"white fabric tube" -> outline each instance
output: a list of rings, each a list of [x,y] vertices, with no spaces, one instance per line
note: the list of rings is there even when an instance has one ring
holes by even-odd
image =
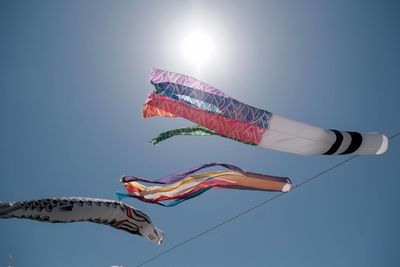
[[[380,133],[364,133],[330,130],[320,128],[296,121],[288,119],[279,115],[273,114],[269,124],[269,129],[263,135],[259,145],[263,147],[285,152],[307,155],[318,155],[322,154],[329,155],[357,154],[364,155],[382,154],[388,149],[388,138],[384,135]]]

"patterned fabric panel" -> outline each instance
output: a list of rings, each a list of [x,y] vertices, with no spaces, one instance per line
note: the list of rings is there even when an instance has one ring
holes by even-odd
[[[228,97],[217,95],[204,91],[174,83],[158,83],[154,85],[156,89],[155,93],[161,94],[186,103],[200,109],[226,117],[234,120],[238,120],[262,127],[268,129],[268,124],[273,113],[250,106],[230,97]]]
[[[145,118],[153,116],[163,116],[163,112],[181,117],[189,120],[221,135],[225,136],[245,142],[256,144],[260,142],[263,133],[265,133],[266,129],[261,127],[240,121],[229,119],[200,109],[183,102],[175,100],[169,97],[162,95],[152,93],[149,97],[143,109],[143,114]]]
[[[221,91],[213,87],[194,78],[184,75],[167,71],[161,70],[154,68],[152,68],[151,73],[151,83],[153,84],[166,82],[179,84],[185,86],[211,93],[215,95],[225,96],[226,97],[230,97]]]
[[[196,126],[184,128],[180,128],[160,133],[158,136],[148,142],[154,145],[155,145],[159,143],[172,137],[180,135],[185,136],[205,136],[216,135],[225,138],[231,139],[240,142],[244,144],[257,146],[257,144],[248,142],[246,142],[235,139],[225,136],[220,135],[214,132],[209,130],[206,128],[199,125]]]
[[[155,145],[161,142],[174,136],[180,135],[189,136],[205,136],[216,135],[215,133],[201,126],[193,126],[195,127],[181,128],[172,130],[161,133],[156,137],[148,142],[154,145]]]

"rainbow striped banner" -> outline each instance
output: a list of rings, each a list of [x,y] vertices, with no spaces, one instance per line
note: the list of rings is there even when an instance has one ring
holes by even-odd
[[[236,166],[224,163],[207,163],[187,170],[175,173],[153,181],[151,180],[129,176],[122,176],[121,181],[127,190],[127,194],[121,193],[116,193],[120,199],[127,197],[133,197],[149,203],[158,204],[164,206],[170,207],[197,196],[212,188],[226,188],[231,189],[254,190],[269,191],[288,192],[291,188],[291,182],[289,178],[283,177],[272,176],[244,171]],[[217,171],[195,174],[198,170],[218,166],[228,169],[228,171]],[[146,186],[138,182],[144,182],[157,185],[155,186]],[[172,201],[167,203],[164,201]]]

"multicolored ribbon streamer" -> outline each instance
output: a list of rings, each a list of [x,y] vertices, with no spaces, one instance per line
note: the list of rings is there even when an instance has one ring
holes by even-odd
[[[274,191],[283,192],[288,192],[291,188],[291,183],[290,178],[273,176],[244,171],[236,166],[224,163],[209,163],[200,165],[187,170],[171,174],[154,181],[146,179],[129,176],[123,176],[121,179],[128,193],[116,193],[120,199],[128,196],[136,198],[149,203],[157,204],[168,207],[176,205],[184,201],[197,196],[212,188],[224,188],[248,190]],[[198,174],[193,173],[203,169],[216,166],[227,168],[230,171],[214,171]],[[138,182],[165,185],[163,186],[146,186]],[[171,201],[169,204],[163,201]]]
[[[151,82],[155,87],[143,107],[143,114],[145,118],[154,116],[173,117],[181,117],[189,120],[205,128],[200,130],[188,129],[164,133],[152,143],[156,143],[174,135],[210,135],[215,134],[245,143],[281,151],[305,155],[316,155],[320,154],[329,155],[360,154],[374,155],[384,153],[388,147],[388,140],[385,135],[378,133],[362,133],[349,131],[327,130],[289,119],[243,103],[230,97],[219,90],[189,76],[153,68],[151,74]]]

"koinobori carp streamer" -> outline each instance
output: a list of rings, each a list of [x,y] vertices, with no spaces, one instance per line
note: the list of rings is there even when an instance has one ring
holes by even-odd
[[[190,120],[209,131],[188,129],[184,131],[169,132],[169,137],[176,135],[205,135],[216,134],[246,143],[256,145],[275,150],[306,155],[316,155],[320,154],[329,155],[360,154],[371,155],[384,153],[388,147],[388,139],[385,135],[378,133],[363,133],[351,131],[327,130],[283,117],[268,111],[247,105],[227,95],[221,91],[189,76],[153,68],[151,72],[151,82],[155,88],[150,94],[143,108],[143,114],[145,118],[154,116],[173,117],[180,117]],[[154,144],[158,140],[153,140]]]
[[[118,201],[91,198],[75,197],[62,197],[60,198],[47,198],[35,200],[12,202],[0,202],[0,218],[21,218],[53,223],[65,223],[85,221],[107,225],[130,233],[140,235],[149,240],[157,244],[161,243],[164,235],[162,231],[154,226],[148,216],[142,212],[128,205]]]
[[[117,193],[120,198],[128,196],[136,198],[145,202],[157,204],[164,206],[173,206],[199,195],[212,188],[223,188],[249,190],[288,192],[291,188],[291,182],[289,178],[273,176],[244,171],[234,165],[223,163],[207,163],[193,168],[172,174],[156,180],[151,180],[129,176],[122,176],[121,181],[127,190],[127,194]],[[229,171],[213,171],[204,173],[194,174],[200,170],[217,166],[224,167]],[[155,184],[155,186],[146,186],[139,182]],[[168,204],[166,201],[170,201]]]

